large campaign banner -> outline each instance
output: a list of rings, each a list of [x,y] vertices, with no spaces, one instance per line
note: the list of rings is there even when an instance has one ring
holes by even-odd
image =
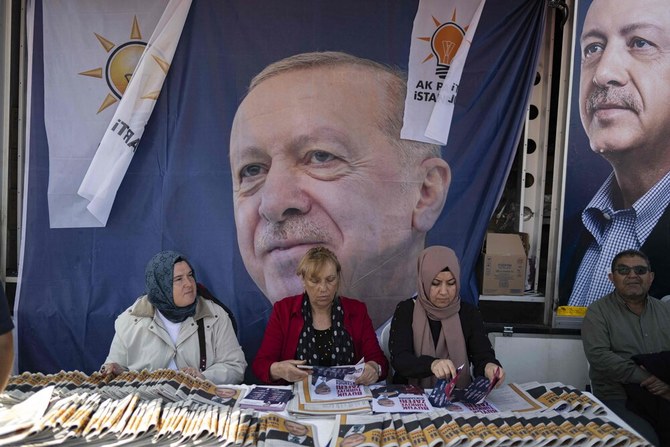
[[[649,257],[652,269],[656,272],[649,294],[658,298],[670,295],[670,277],[663,273],[670,269],[670,134],[670,91],[668,87],[670,60],[669,54],[670,20],[665,3],[653,0],[609,2],[601,0],[579,0],[575,14],[573,57],[573,72],[569,114],[559,292],[560,305],[587,306],[614,289],[610,277],[612,260],[617,253],[628,249],[641,250]]]
[[[179,0],[106,2],[83,0],[84,15],[72,10],[77,0],[50,3],[36,0],[28,5],[32,25],[29,147],[27,171],[24,245],[16,311],[19,343],[19,367],[21,371],[97,370],[107,356],[116,317],[144,293],[144,268],[151,257],[160,250],[176,250],[187,256],[199,281],[232,310],[238,324],[238,336],[250,362],[258,348],[274,301],[303,291],[295,272],[298,261],[310,246],[325,245],[336,253],[343,267],[340,294],[364,301],[377,328],[390,318],[398,302],[415,294],[417,257],[424,245],[450,245],[461,259],[462,300],[478,302],[475,268],[489,220],[507,178],[523,125],[545,19],[545,3],[534,0],[424,2],[400,0],[341,1],[195,0],[179,22]],[[106,131],[122,143],[124,171],[116,192],[104,195],[108,209],[91,208],[83,180],[93,165],[93,181],[107,174],[104,164],[95,164]],[[405,106],[431,109],[442,100],[439,113],[424,113],[430,122],[417,123],[433,136],[423,142],[400,138]],[[119,116],[128,90],[147,120],[141,133]],[[138,84],[132,70],[136,65],[159,77],[160,83]],[[355,57],[369,62],[369,69],[337,66],[332,60]],[[171,30],[164,51],[143,56],[160,45],[152,43],[159,29]],[[282,59],[293,64],[322,64],[282,73]],[[68,5],[66,17],[57,3]],[[171,56],[168,42],[177,44]]]

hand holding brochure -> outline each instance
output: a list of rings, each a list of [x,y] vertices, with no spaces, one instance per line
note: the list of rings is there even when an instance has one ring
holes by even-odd
[[[489,381],[485,376],[478,377],[464,389],[455,388],[456,382],[463,368],[463,365],[457,369],[456,375],[448,382],[444,379],[438,380],[429,397],[430,403],[435,407],[444,407],[453,402],[462,402],[472,404],[481,404],[499,381],[500,377],[499,369],[496,370],[493,380]]]
[[[300,387],[305,397],[305,402],[338,402],[364,400],[369,400],[371,397],[371,393],[368,387],[347,381],[336,379],[327,379],[319,377],[316,382],[307,380],[297,383]]]
[[[362,358],[357,364],[353,365],[329,366],[331,367],[311,365],[298,365],[298,368],[303,369],[310,370],[310,374],[312,375],[312,383],[315,384],[319,377],[327,380],[336,379],[349,382],[354,382],[362,375],[365,364],[364,358]]]
[[[451,396],[452,393],[456,385],[456,383],[464,367],[464,364],[462,364],[456,369],[456,373],[453,377],[445,387],[444,392],[447,398],[447,400],[450,400]]]
[[[477,377],[466,389],[456,389],[452,394],[452,401],[458,401],[473,404],[479,404],[483,403],[485,399],[494,388],[496,384],[500,381],[500,368],[498,367],[495,372],[493,379],[489,381],[486,377]]]
[[[483,402],[492,388],[491,383],[487,378],[479,376],[464,389],[455,389],[452,394],[452,401],[464,402],[467,403],[478,404]]]
[[[451,395],[456,384],[456,382],[464,366],[463,364],[457,368],[456,373],[448,382],[446,379],[440,379],[438,380],[429,397],[430,403],[435,407],[445,407],[451,400]]]

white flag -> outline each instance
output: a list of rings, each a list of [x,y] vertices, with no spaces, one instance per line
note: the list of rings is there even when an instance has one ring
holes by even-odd
[[[434,108],[445,83],[445,76],[450,75],[452,84],[460,82],[463,66],[455,67],[455,60],[465,43],[466,35],[470,30],[476,11],[482,9],[485,1],[477,2],[470,0],[420,0],[413,26],[408,67],[408,78],[403,127],[401,131],[401,138],[445,145],[446,140],[436,139],[426,135],[426,130]],[[469,44],[464,45],[469,49]]]
[[[128,82],[127,72],[132,73],[146,45],[146,39],[153,31],[167,5],[167,0],[48,0],[43,3],[44,118],[49,151],[49,175],[48,196],[50,227],[55,228],[82,227],[99,227],[104,225],[87,210],[88,201],[78,195],[77,191]]]
[[[457,95],[458,87],[470,47],[476,31],[485,2],[485,0],[481,0],[468,28],[464,38],[441,88],[434,108],[429,121],[425,134],[429,138],[437,141],[444,146],[447,143],[453,117],[455,100]]]
[[[79,195],[91,201],[87,208],[102,224],[106,225],[116,194],[138,145],[161,89],[174,55],[192,0],[171,0],[155,29],[137,66],[112,120],[109,124],[96,153],[78,191]]]

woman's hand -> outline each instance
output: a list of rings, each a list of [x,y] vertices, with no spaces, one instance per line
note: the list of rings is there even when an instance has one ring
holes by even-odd
[[[308,372],[304,370],[297,368],[297,365],[301,365],[305,364],[305,360],[285,360],[278,362],[272,363],[270,367],[270,378],[275,381],[282,379],[288,382],[296,382],[302,380],[308,376]]]
[[[192,367],[184,367],[179,370],[191,376],[203,379],[205,378],[203,374],[196,368]]]
[[[493,381],[493,380],[496,375],[496,370],[498,375],[498,381],[495,386],[496,389],[502,384],[505,378],[505,373],[504,369],[500,366],[494,363],[487,363],[485,367],[485,376],[489,381]]]
[[[364,368],[362,373],[360,377],[356,379],[355,383],[361,385],[370,385],[375,383],[379,381],[380,377],[377,371],[381,370],[380,366],[374,361],[369,361],[364,364]]]
[[[435,359],[431,365],[431,370],[434,375],[439,379],[446,379],[455,376],[456,372],[456,368],[454,364],[451,360],[447,359]]]
[[[111,375],[115,376],[125,372],[125,369],[118,364],[116,363],[108,363],[103,365],[100,369],[100,373],[106,376]]]

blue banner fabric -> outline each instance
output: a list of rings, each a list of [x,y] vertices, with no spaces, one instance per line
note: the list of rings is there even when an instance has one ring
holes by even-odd
[[[250,230],[241,218],[236,229],[233,185],[241,172],[231,172],[230,139],[233,119],[252,77],[274,61],[303,52],[339,51],[406,69],[417,2],[401,0],[282,1],[200,0],[193,3],[159,99],[119,190],[105,228],[50,229],[47,199],[49,150],[44,123],[44,78],[41,1],[36,0],[31,95],[30,137],[23,267],[17,309],[20,371],[97,370],[106,357],[113,336],[115,318],[144,291],[143,274],[147,261],[160,250],[169,249],[184,253],[192,263],[198,279],[235,313],[241,343],[250,362],[259,346],[271,308],[269,286],[262,277],[268,266],[247,272],[237,236]],[[443,208],[429,224],[408,223],[405,232],[423,245],[423,234],[414,227],[428,228],[425,245],[449,245],[461,257],[462,299],[475,303],[479,300],[474,270],[489,220],[500,195],[517,148],[535,72],[545,18],[545,3],[534,0],[488,1],[485,6],[462,74],[448,144],[441,152],[451,169],[451,182]],[[343,294],[364,300],[376,326],[390,318],[397,302],[410,296],[416,285],[411,272],[405,276],[392,274],[388,263],[400,261],[413,273],[417,258],[409,251],[385,255],[381,243],[398,235],[381,231],[371,223],[358,229],[360,239],[374,233],[368,254],[381,254],[373,270],[358,273],[344,251],[332,245],[353,280],[346,282]],[[104,52],[90,54],[92,68],[104,64]],[[256,174],[270,166],[249,165],[242,172]],[[390,222],[390,211],[378,210],[376,219]],[[434,19],[445,23],[455,15],[451,10]],[[344,198],[354,207],[358,196]],[[388,183],[389,192],[398,185]],[[322,237],[335,240],[332,233]],[[362,104],[370,103],[364,94]]]

